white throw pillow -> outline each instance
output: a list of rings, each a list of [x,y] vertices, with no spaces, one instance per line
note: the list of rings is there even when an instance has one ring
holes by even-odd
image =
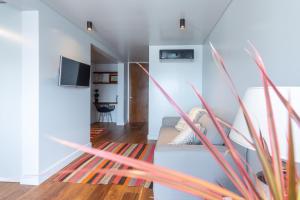
[[[208,114],[203,114],[197,123],[200,123],[201,127],[205,128],[206,130],[206,136],[211,143],[215,145],[223,145],[224,143],[224,142],[221,136],[218,131],[213,122]]]
[[[190,119],[194,122],[197,122],[202,115],[203,114],[206,112],[203,108],[199,107],[195,107],[191,109],[188,115]],[[175,127],[178,131],[182,131],[188,129],[189,127],[188,125],[182,117],[178,122]]]
[[[198,139],[196,135],[191,128],[188,128],[180,132],[180,134],[173,139],[169,144],[177,145],[190,144],[198,145],[202,143],[198,140]],[[205,135],[205,128],[201,127],[200,124],[196,124],[196,127],[202,131]]]

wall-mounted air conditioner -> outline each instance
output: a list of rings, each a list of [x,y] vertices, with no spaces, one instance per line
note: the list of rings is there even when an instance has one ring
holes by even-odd
[[[194,49],[170,49],[166,50],[160,50],[160,60],[193,60],[194,58]]]

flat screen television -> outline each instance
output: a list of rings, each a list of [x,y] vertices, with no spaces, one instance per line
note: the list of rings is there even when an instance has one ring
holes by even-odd
[[[89,87],[90,83],[90,74],[91,66],[83,63],[78,62],[68,58],[61,56],[60,61],[60,65],[59,82],[59,86],[65,86],[84,87]]]

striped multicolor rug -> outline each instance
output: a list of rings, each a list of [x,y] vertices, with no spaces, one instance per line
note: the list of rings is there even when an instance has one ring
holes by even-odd
[[[62,170],[58,174],[54,179],[55,181],[64,182],[75,183],[98,184],[113,184],[131,186],[142,186],[146,188],[152,188],[152,183],[143,180],[131,178],[117,176],[111,175],[106,175],[102,173],[98,173],[98,170],[103,169],[129,169],[129,167],[107,160],[94,156],[87,154],[85,154],[79,158]],[[153,162],[153,158],[155,146],[155,144],[134,144],[116,143],[106,142],[97,147],[100,149],[119,154],[125,156],[142,160],[149,162]]]

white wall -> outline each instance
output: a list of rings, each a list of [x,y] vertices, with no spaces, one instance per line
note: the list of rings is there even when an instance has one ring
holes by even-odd
[[[210,40],[218,50],[223,54],[225,61],[241,95],[243,96],[246,89],[251,86],[260,86],[261,84],[259,73],[255,65],[243,49],[247,46],[247,40],[252,41],[259,50],[265,62],[268,71],[271,77],[278,86],[300,86],[299,72],[300,68],[299,54],[300,34],[300,28],[297,26],[300,15],[299,11],[300,7],[300,2],[296,0],[287,1],[273,0],[259,1],[261,0],[233,0],[222,18],[216,26],[208,38],[204,48],[204,53],[203,90],[204,96],[217,113],[222,116],[227,120],[232,122],[237,111],[238,106],[229,91],[227,85],[211,57],[208,45]]]
[[[22,176],[20,182],[23,183],[38,184],[39,165],[39,141],[40,137],[39,132],[40,123],[39,114],[39,67],[39,13],[36,11],[24,11],[22,14],[22,34],[26,41],[22,47],[22,117],[22,155]]]
[[[168,92],[184,110],[189,111],[193,107],[200,104],[195,96],[188,82],[192,83],[198,87],[201,92],[202,90],[202,56],[203,54],[201,45],[196,45],[194,46],[149,46],[149,70],[152,75]],[[150,82],[149,91],[149,139],[157,139],[161,125],[162,118],[166,116],[177,116],[177,114],[171,105],[165,99],[159,90]],[[194,61],[184,61],[162,62],[159,59],[159,49],[195,49],[195,57]]]
[[[0,181],[18,181],[21,173],[21,107],[22,67],[22,44],[23,42],[21,33],[22,31],[22,21],[21,12],[6,5],[0,5],[0,89],[1,93],[0,98],[0,155],[1,162],[0,167]]]
[[[61,55],[84,63],[90,64],[90,39],[86,34],[82,32],[51,10],[41,4],[40,9],[40,63],[39,82],[40,90],[39,100],[40,128],[39,157],[40,171],[41,175],[40,178],[42,181],[44,173],[51,174],[51,170],[64,161],[60,159],[64,159],[71,154],[74,150],[51,141],[47,136],[52,136],[85,145],[89,145],[90,140],[89,136],[90,124],[90,92],[89,88],[58,87],[58,76],[60,57]]]
[[[126,63],[124,66],[124,124],[128,123],[129,121],[129,63]]]
[[[38,8],[40,15],[40,100],[40,161],[40,181],[44,180],[74,159],[78,154],[74,150],[56,143],[48,139],[48,135],[57,137],[84,145],[90,145],[90,88],[80,88],[58,87],[59,59],[61,55],[84,63],[91,64],[91,44],[102,50],[115,58],[117,56],[111,53],[107,48],[94,39],[86,32],[79,29],[45,5],[41,3]]]
[[[5,5],[0,5],[0,89],[1,93],[0,108],[0,132],[1,136],[0,153],[1,158],[0,173],[0,181],[19,181],[24,184],[38,184],[42,182],[80,155],[79,152],[51,141],[48,136],[52,136],[85,145],[90,145],[90,88],[76,88],[58,87],[58,80],[59,60],[61,55],[89,64],[91,63],[91,44],[113,57],[119,57],[96,40],[88,33],[79,29],[38,0],[32,0],[30,6],[24,11],[16,10]]]
[[[222,18],[216,26],[208,38],[204,48],[203,94],[206,99],[218,114],[228,121],[232,123],[239,107],[238,106],[228,89],[226,82],[212,59],[209,51],[208,42],[211,41],[214,45],[223,54],[226,63],[241,96],[243,96],[248,87],[262,85],[258,71],[255,65],[243,50],[247,45],[247,40],[251,40],[259,50],[264,60],[271,78],[279,86],[300,86],[300,60],[299,62],[300,29],[297,25],[300,17],[300,2],[296,0],[287,1],[273,0],[267,0],[263,1],[257,0],[233,0]],[[249,150],[248,161],[255,172],[261,170],[255,152]]]
[[[125,126],[125,97],[126,93],[125,88],[126,90],[125,81],[125,64],[123,63],[118,63],[117,67],[118,69],[118,93],[117,91],[118,99],[118,104],[116,109],[117,113],[117,125],[123,126],[124,124]]]

